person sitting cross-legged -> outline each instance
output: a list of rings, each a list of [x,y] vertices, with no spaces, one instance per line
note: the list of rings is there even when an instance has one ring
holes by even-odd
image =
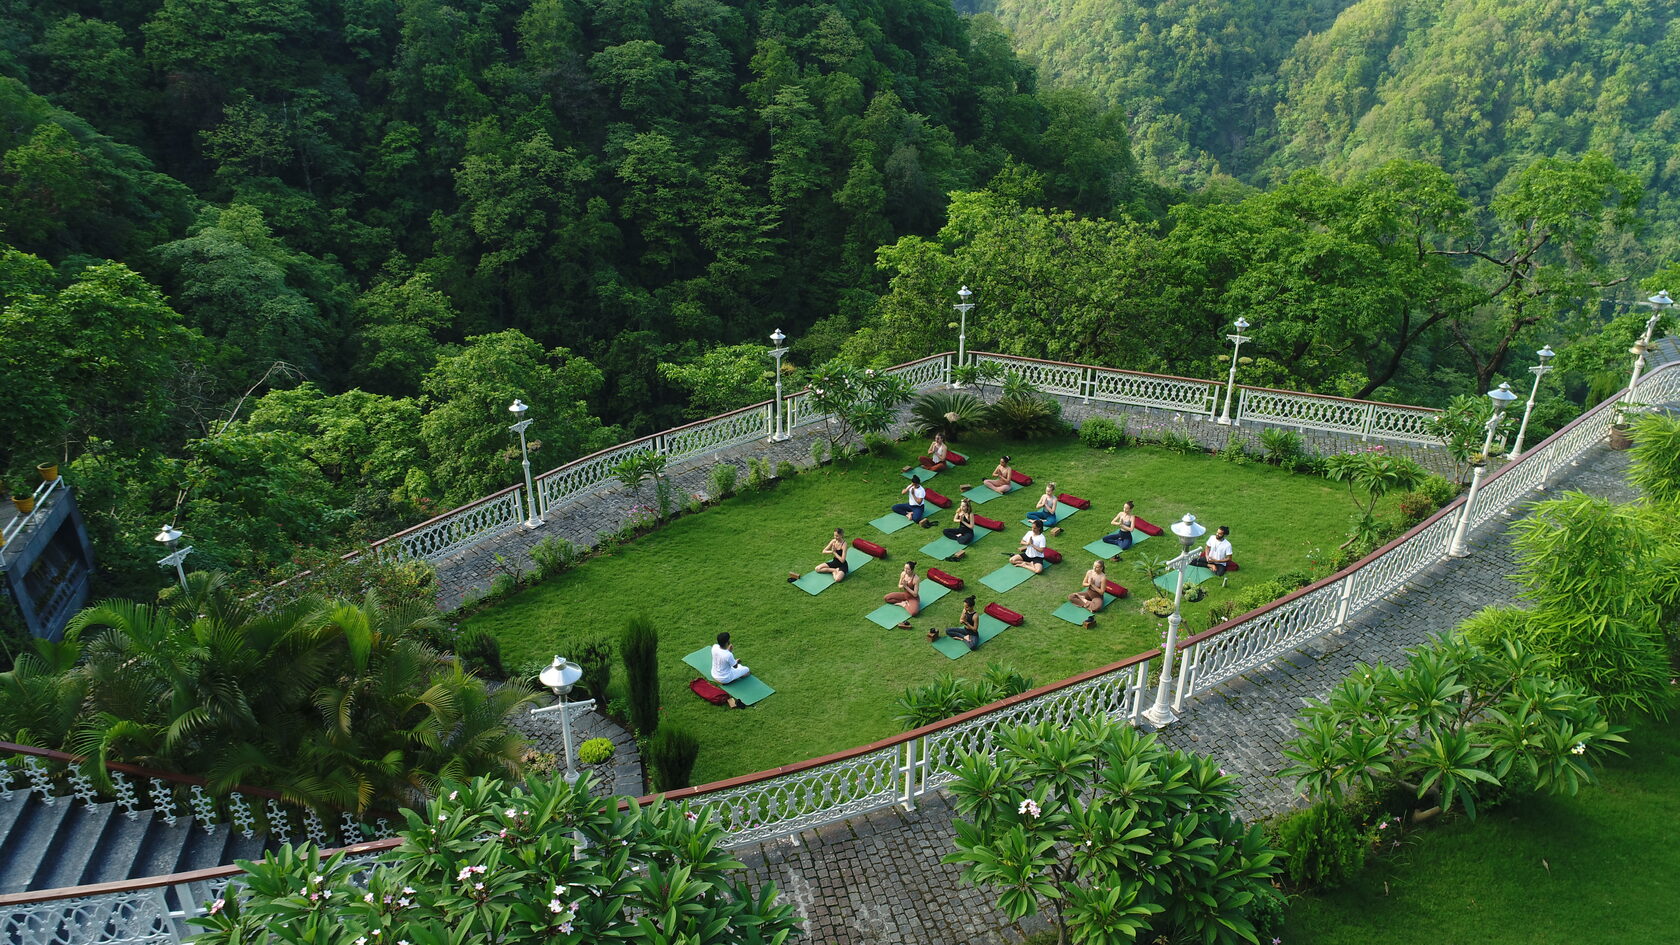
[[[920,475],[913,475],[909,484],[901,491],[908,501],[896,504],[890,509],[893,513],[903,515],[914,523],[922,523],[925,512],[925,504],[927,489],[922,485]],[[923,527],[930,525],[932,521],[925,523]]]
[[[927,454],[920,456],[918,460],[920,466],[931,471],[938,472],[947,469],[947,458],[949,454],[949,449],[943,433],[935,433],[929,445]],[[904,466],[902,471],[909,472],[914,466]]]
[[[1046,487],[1034,510],[1027,514],[1026,518],[1042,523],[1047,527],[1055,526],[1059,516],[1059,503],[1056,484],[1052,481]],[[1058,527],[1052,527],[1051,535],[1059,535],[1062,530]]]
[[[916,575],[916,562],[907,560],[899,577],[897,590],[882,597],[885,603],[898,605],[904,608],[909,616],[914,617],[920,610],[919,587],[920,578]],[[911,624],[907,620],[897,625],[898,629],[911,629]]]
[[[1080,607],[1094,614],[1101,610],[1104,602],[1105,587],[1108,579],[1103,561],[1097,560],[1085,574],[1080,591],[1069,595],[1068,600]],[[1087,629],[1095,625],[1094,617],[1087,617],[1083,624]]]
[[[958,627],[947,628],[944,634],[965,644],[971,651],[977,649],[980,644],[978,625],[978,616],[975,597],[971,595],[964,599],[963,608]],[[929,629],[929,642],[938,638],[938,629]]]
[[[1207,568],[1223,579],[1227,573],[1232,559],[1232,546],[1228,538],[1230,528],[1222,525],[1208,538],[1202,553],[1191,560],[1191,565]]]
[[[750,675],[750,669],[738,661],[732,651],[730,633],[726,631],[718,634],[717,641],[712,648],[712,668],[711,675],[714,682],[725,685]]]
[[[1124,502],[1119,514],[1111,521],[1111,525],[1117,527],[1116,531],[1101,538],[1103,542],[1117,546],[1123,551],[1129,549],[1133,543],[1133,530],[1135,526],[1134,504],[1129,500]]]
[[[1043,573],[1047,564],[1044,553],[1047,546],[1047,541],[1041,521],[1034,520],[1029,531],[1021,538],[1019,551],[1010,557],[1010,564],[1025,568],[1037,574]]]

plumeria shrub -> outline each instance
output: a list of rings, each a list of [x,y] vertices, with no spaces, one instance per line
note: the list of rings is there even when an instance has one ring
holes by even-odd
[[[971,752],[954,763],[951,790],[960,818],[956,822],[958,851],[945,860],[964,865],[965,880],[998,889],[998,906],[1014,920],[1048,910],[1060,943],[1112,945],[1137,941],[1256,942],[1252,913],[1279,868],[1259,826],[1246,827],[1230,813],[1236,783],[1209,758],[1166,748],[1154,736],[1106,719],[1086,718],[1066,727],[1049,722],[999,731],[993,752]]]
[[[202,945],[264,945],[268,943],[308,943],[312,945],[519,945],[579,945],[611,941],[647,945],[698,942],[720,945],[776,945],[796,934],[797,919],[770,882],[753,891],[733,875],[744,866],[722,848],[723,832],[706,814],[657,801],[645,807],[589,797],[587,776],[571,787],[558,778],[521,788],[483,778],[451,791],[421,811],[408,810],[400,845],[370,865],[312,847],[282,848],[260,863],[240,862],[249,874],[237,893],[211,904],[210,916],[192,921],[207,930],[195,940]]]
[[[1485,648],[1460,640],[1443,639],[1411,650],[1402,670],[1383,664],[1359,666],[1321,702],[1309,707],[1296,723],[1299,734],[1283,750],[1294,763],[1280,772],[1311,797],[1338,800],[1361,793],[1403,792],[1419,808],[1461,809],[1473,819],[1480,804],[1505,783],[1532,783],[1534,790],[1571,795],[1593,779],[1593,760],[1606,751],[1619,751],[1624,727],[1609,723],[1597,698],[1569,681],[1552,676],[1546,663],[1516,641]]]

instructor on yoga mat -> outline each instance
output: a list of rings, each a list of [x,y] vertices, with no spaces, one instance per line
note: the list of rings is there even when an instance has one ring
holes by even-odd
[[[750,669],[738,661],[732,652],[729,631],[718,633],[717,641],[711,649],[712,663],[711,674],[713,681],[722,684],[730,683],[750,675]]]
[[[1208,538],[1202,554],[1192,559],[1191,565],[1207,568],[1223,578],[1229,569],[1232,557],[1232,545],[1228,539],[1229,531],[1228,526],[1219,526],[1213,535]]]
[[[1043,573],[1046,563],[1044,552],[1047,546],[1047,540],[1044,534],[1042,521],[1034,520],[1029,531],[1021,539],[1019,551],[1010,558],[1010,564],[1028,569],[1036,574]]]
[[[921,476],[917,474],[911,477],[910,484],[900,491],[908,498],[906,502],[896,504],[890,509],[893,513],[903,515],[915,524],[923,520],[927,490],[921,483]]]

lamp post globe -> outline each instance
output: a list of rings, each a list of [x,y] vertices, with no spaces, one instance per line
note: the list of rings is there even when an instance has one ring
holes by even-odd
[[[1215,421],[1222,425],[1232,425],[1231,409],[1234,396],[1235,379],[1239,360],[1241,344],[1253,339],[1242,333],[1252,325],[1240,316],[1232,323],[1236,331],[1227,335],[1227,339],[1233,343],[1233,349],[1228,377],[1227,390],[1221,414]]]
[[[1646,299],[1645,303],[1652,308],[1653,313],[1647,321],[1642,336],[1628,351],[1634,356],[1632,371],[1626,394],[1623,399],[1624,403],[1634,398],[1635,389],[1643,372],[1646,355],[1650,348],[1653,335],[1656,327],[1674,301],[1664,289]],[[1616,423],[1622,423],[1624,410],[1618,406]]]
[[[772,419],[770,441],[775,442],[785,441],[790,438],[790,434],[784,408],[782,370],[782,359],[789,349],[784,345],[788,337],[778,328],[769,336],[773,346],[769,353],[775,360],[774,376],[775,386],[775,404]]]
[[[524,484],[529,513],[523,526],[534,529],[542,526],[544,522],[539,511],[537,494],[534,487],[528,451],[526,431],[532,421],[525,416],[530,407],[517,397],[507,409],[515,418],[516,422],[508,427],[509,431],[518,434],[520,441]]]
[[[963,367],[966,363],[966,319],[969,312],[974,306],[970,299],[973,293],[968,286],[962,285],[957,293],[961,301],[953,306],[960,313],[959,334],[956,363],[956,367]],[[952,386],[958,387],[964,386],[959,382],[955,382]]]
[[[1181,609],[1186,572],[1196,541],[1206,533],[1206,528],[1199,523],[1193,514],[1187,513],[1170,527],[1180,542],[1182,552],[1173,562],[1177,575],[1172,612],[1167,621],[1167,636],[1163,647],[1160,674],[1154,704],[1142,714],[1156,726],[1165,726],[1176,720],[1177,716],[1170,694],[1176,659],[1177,640],[1182,621]]]
[[[1551,372],[1550,361],[1555,357],[1555,353],[1548,345],[1536,352],[1539,364],[1528,369],[1534,376],[1534,381],[1511,453],[1511,459],[1521,458],[1528,424],[1536,402],[1538,389],[1545,374]]]
[[[192,545],[179,549],[178,543],[184,534],[170,523],[163,525],[153,540],[166,546],[170,553],[156,562],[162,568],[174,567],[183,594],[188,593],[188,585],[184,570],[183,562],[193,551]]]
[[[1493,412],[1486,424],[1486,434],[1480,456],[1481,460],[1473,466],[1471,485],[1459,513],[1447,554],[1451,557],[1463,557],[1469,554],[1466,542],[1469,525],[1473,515],[1475,503],[1485,472],[1494,437],[1506,409],[1518,396],[1511,391],[1508,383],[1502,382],[1498,387],[1486,393],[1493,404]]]
[[[564,780],[569,784],[575,783],[579,776],[575,766],[570,720],[571,710],[574,705],[593,706],[593,700],[583,704],[569,703],[567,697],[582,675],[582,667],[556,655],[552,663],[539,673],[539,681],[553,692],[557,700],[556,706],[541,711],[559,710],[561,716],[563,749],[566,761]]]

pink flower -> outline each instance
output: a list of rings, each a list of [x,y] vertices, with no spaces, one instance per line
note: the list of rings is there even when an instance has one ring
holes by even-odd
[[[218,915],[225,907],[225,900],[218,898],[211,905],[209,911],[209,915]]]

